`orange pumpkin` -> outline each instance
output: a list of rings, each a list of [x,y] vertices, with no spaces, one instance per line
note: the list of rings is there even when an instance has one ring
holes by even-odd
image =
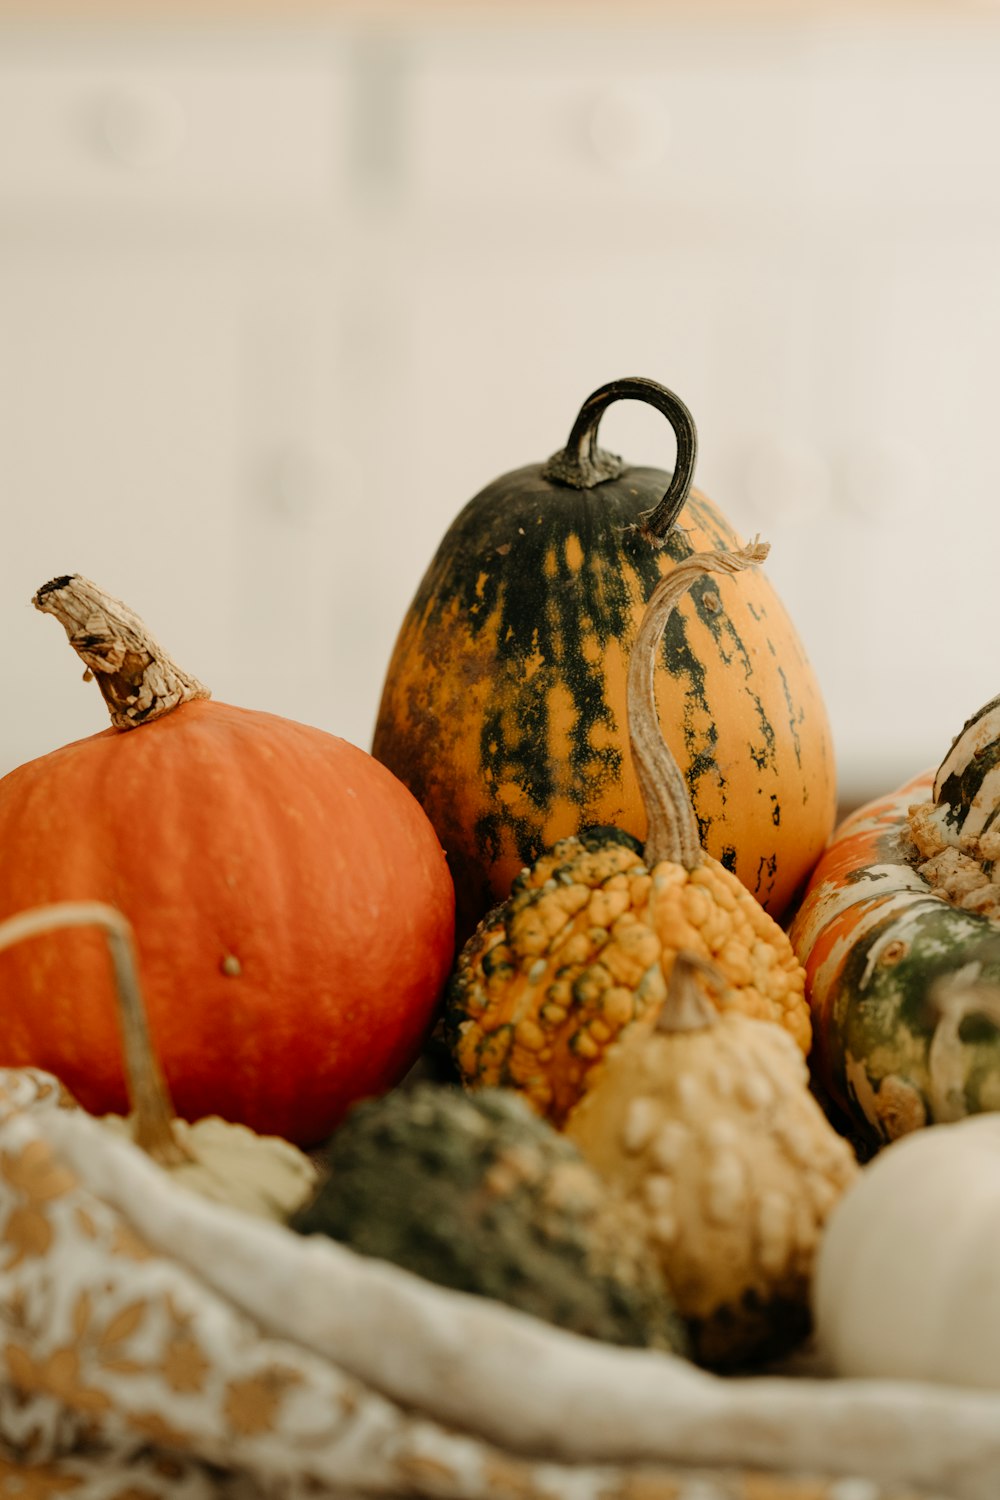
[[[715,505],[691,488],[697,437],[690,413],[674,394],[651,380],[626,379],[602,387],[585,402],[564,449],[543,465],[531,465],[499,478],[468,503],[445,535],[402,622],[384,684],[372,752],[411,788],[437,829],[455,877],[461,935],[465,939],[489,908],[508,897],[513,879],[546,849],[592,825],[613,825],[643,840],[646,818],[627,747],[626,667],[646,601],[659,580],[692,553],[737,548],[739,539]],[[821,692],[794,627],[766,576],[752,572],[736,581],[723,597],[709,577],[699,581],[671,619],[655,674],[662,732],[687,779],[702,842],[776,918],[786,911],[819,857],[835,817],[835,770],[832,738]],[[674,474],[627,464],[597,447],[598,424],[609,404],[622,398],[644,400],[659,409],[675,428],[678,456]]]
[[[324,1139],[355,1099],[382,1092],[399,1080],[418,1054],[448,974],[454,947],[454,895],[443,852],[428,820],[408,790],[362,749],[320,730],[264,713],[208,701],[206,690],[176,667],[126,608],[78,577],[56,579],[37,594],[35,604],[60,618],[120,725],[31,761],[0,780],[0,919],[32,906],[70,900],[104,901],[122,910],[136,931],[152,1037],[179,1114],[191,1120],[213,1113],[305,1145]],[[87,931],[56,932],[0,954],[0,1066],[36,1065],[57,1075],[86,1108],[124,1113],[127,1101],[113,989],[101,936]]]

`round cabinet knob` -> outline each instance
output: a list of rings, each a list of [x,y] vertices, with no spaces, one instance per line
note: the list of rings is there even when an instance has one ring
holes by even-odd
[[[105,154],[114,162],[132,169],[148,170],[165,165],[176,156],[184,140],[186,124],[183,109],[174,95],[157,87],[135,87],[122,85],[108,90],[97,103],[96,116],[99,140]]]
[[[622,176],[641,175],[655,169],[666,157],[671,134],[669,117],[660,99],[648,91],[617,88],[603,91],[591,102],[586,123],[586,137],[590,154],[604,169]]]
[[[260,473],[264,502],[271,514],[285,522],[293,524],[306,524],[320,507],[324,486],[320,463],[313,454],[304,447],[289,444],[277,448],[263,463]]]
[[[829,507],[832,490],[832,479],[829,465],[820,450],[803,440],[776,436],[750,442],[739,458],[745,509],[754,524],[771,525],[777,519],[784,521],[811,521]]]

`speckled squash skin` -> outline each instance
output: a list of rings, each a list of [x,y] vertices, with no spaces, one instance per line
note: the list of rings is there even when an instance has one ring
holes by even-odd
[[[611,1042],[633,1021],[661,1004],[666,991],[658,936],[645,919],[652,883],[639,843],[617,829],[594,829],[563,841],[515,879],[510,898],[487,915],[461,950],[446,992],[442,1029],[462,1081],[471,1088],[497,1086],[518,1091],[537,1112],[561,1126]]]
[[[935,777],[930,772],[858,810],[839,827],[813,875],[788,935],[805,969],[815,1037],[812,1059],[817,1085],[866,1152],[924,1125],[1000,1108],[1000,1016],[995,995],[1000,995],[1000,921],[981,911],[963,909],[934,886],[912,837],[910,808],[922,807],[954,838],[973,825],[974,842],[996,817],[990,783],[1000,761],[1000,748],[986,717],[1000,718],[1000,699],[970,720]]]
[[[519,870],[561,839],[591,825],[614,825],[644,839],[645,817],[629,757],[626,723],[627,661],[645,602],[657,580],[694,551],[736,546],[736,533],[708,498],[692,490],[667,543],[657,550],[634,527],[664,494],[671,477],[657,468],[631,467],[590,489],[567,488],[530,466],[499,478],[471,501],[450,526],[404,618],[386,676],[372,750],[413,792],[434,824],[448,857],[458,893],[460,935],[466,936],[489,908],[506,897]],[[835,766],[830,729],[820,690],[795,629],[767,578],[756,571],[734,580],[703,579],[677,613],[664,638],[656,694],[663,731],[688,781],[705,849],[732,870],[772,915],[781,916],[804,884],[832,828],[835,814]]]
[[[698,841],[697,822],[686,783],[660,731],[654,690],[659,644],[680,599],[705,576],[733,576],[767,557],[767,547],[758,540],[738,552],[696,554],[659,581],[647,604],[634,647],[628,682],[628,724],[631,754],[650,828],[645,848],[622,830],[600,827],[560,841],[516,877],[509,898],[486,916],[463,948],[446,995],[445,1028],[460,1075],[469,1086],[499,1085],[519,1089],[531,1104],[560,1127],[585,1091],[595,1086],[612,1045],[641,1018],[662,1008],[679,955],[711,964],[720,981],[716,1004],[781,1025],[804,1055],[810,1050],[811,1024],[804,993],[805,976],[784,931],[729,870],[705,854]]]
[[[594,829],[563,841],[515,879],[510,898],[486,917],[460,953],[446,993],[444,1029],[462,1080],[470,1087],[497,1086],[519,1090],[534,1108],[560,1126],[600,1073],[609,1049],[634,1022],[657,1011],[664,1000],[676,953],[682,949],[716,961],[728,984],[725,1008],[778,1024],[806,1054],[811,1040],[809,1012],[803,997],[803,974],[785,936],[732,875],[710,860],[691,872],[666,860],[648,869],[640,845],[618,829]]]

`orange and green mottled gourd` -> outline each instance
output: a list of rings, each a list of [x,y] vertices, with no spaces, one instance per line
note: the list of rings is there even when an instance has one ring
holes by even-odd
[[[675,395],[650,380],[625,378],[600,389],[584,404],[564,451],[495,480],[464,508],[445,535],[402,624],[387,672],[372,752],[412,789],[438,831],[457,883],[460,933],[466,937],[488,908],[508,895],[515,876],[547,847],[591,824],[614,825],[642,839],[645,815],[627,749],[626,704],[627,662],[646,600],[657,581],[693,552],[737,547],[738,539],[719,509],[691,487],[697,439],[691,415]],[[767,578],[754,570],[721,598],[711,579],[700,579],[671,621],[662,645],[656,689],[661,726],[687,779],[703,843],[775,917],[784,912],[807,878],[832,828],[835,812],[835,769],[830,729],[820,690],[795,629]],[[597,447],[597,426],[606,407],[622,397],[648,401],[666,415],[677,433],[675,474],[628,464]]]
[[[964,726],[933,777],[929,772],[857,810],[838,828],[813,875],[788,933],[806,972],[816,1040],[812,1062],[817,1083],[868,1153],[918,1128],[1000,1108],[1000,700],[986,703]]]
[[[683,777],[659,730],[653,686],[657,647],[667,620],[686,590],[709,570],[733,576],[766,556],[766,545],[753,543],[740,551],[698,554],[677,565],[654,589],[633,650],[628,685],[630,748],[649,825],[644,849],[618,828],[598,828],[561,840],[516,879],[510,898],[485,917],[461,952],[445,1001],[445,1030],[460,1076],[471,1087],[494,1085],[518,1089],[538,1111],[560,1126],[585,1091],[593,1087],[612,1044],[631,1024],[661,1007],[678,952],[715,962],[726,983],[722,1007],[779,1024],[805,1054],[810,1046],[810,1026],[803,972],[783,931],[733,874],[701,849],[694,813]]]
[[[430,822],[408,790],[368,753],[331,734],[277,716],[214,701],[157,646],[131,611],[79,576],[56,578],[36,594],[35,605],[59,619],[108,703],[116,726],[26,763],[0,780],[0,919],[55,902],[104,902],[122,912],[136,933],[152,1038],[179,1115],[191,1121],[212,1114],[304,1145],[324,1140],[354,1099],[391,1088],[414,1062],[432,1022],[454,955],[454,895],[446,861]],[[114,990],[98,933],[62,930],[0,953],[0,1066],[35,1066],[53,1073],[93,1113],[123,1113],[127,1102]]]

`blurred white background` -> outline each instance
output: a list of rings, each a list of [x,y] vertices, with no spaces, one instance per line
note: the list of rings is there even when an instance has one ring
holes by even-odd
[[[230,7],[174,12],[6,5],[0,12],[0,625],[3,643],[0,771],[107,722],[56,624],[31,610],[31,593],[52,575],[79,570],[131,603],[178,658],[225,699],[296,716],[368,745],[391,643],[417,582],[452,516],[488,480],[560,448],[582,399],[611,377],[647,374],[674,388],[693,410],[701,437],[697,481],[745,534],[760,530],[773,544],[768,567],[810,651],[833,718],[845,802],[885,789],[940,758],[967,715],[1000,690],[995,638],[1000,327],[1000,8],[987,5],[796,6],[465,5]],[[634,462],[672,465],[672,437],[651,410],[613,408],[601,441]]]

